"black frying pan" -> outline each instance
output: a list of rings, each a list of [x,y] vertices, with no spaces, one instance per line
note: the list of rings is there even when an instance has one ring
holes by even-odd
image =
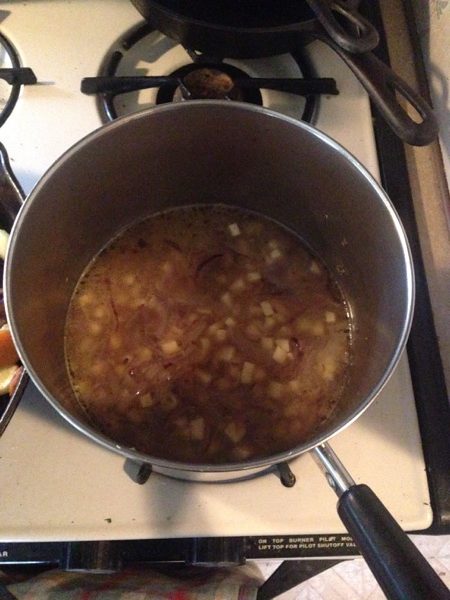
[[[247,0],[240,2],[229,0],[131,0],[140,13],[157,29],[188,48],[213,56],[236,58],[262,57],[291,51],[300,45],[304,45],[316,39],[320,39],[331,47],[348,65],[365,88],[381,114],[398,136],[407,143],[420,146],[428,144],[436,138],[438,130],[434,115],[428,104],[389,68],[371,53],[351,54],[329,36],[322,26],[323,18],[316,17],[309,4],[322,5],[327,2],[292,0]],[[396,92],[409,102],[421,117],[421,122],[414,121],[397,101]],[[348,21],[357,22],[356,14],[348,2],[341,1],[331,3],[340,13],[347,6]]]
[[[282,2],[277,0],[213,0],[169,0],[163,3],[166,7],[184,16],[214,24],[237,28],[243,27],[266,27],[289,26],[317,19],[333,40],[346,51],[358,53],[369,51],[377,46],[379,39],[378,33],[371,23],[360,14],[344,0],[338,0],[331,3],[327,0],[289,0]]]

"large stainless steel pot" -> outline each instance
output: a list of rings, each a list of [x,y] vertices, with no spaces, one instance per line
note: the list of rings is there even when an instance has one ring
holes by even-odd
[[[73,147],[44,175],[22,208],[14,226],[6,262],[5,282],[8,317],[22,361],[38,388],[59,413],[77,429],[104,446],[134,460],[145,462],[174,475],[241,473],[270,465],[313,449],[339,496],[339,512],[386,590],[399,587],[409,593],[401,597],[416,598],[411,589],[439,590],[439,581],[422,558],[422,566],[409,541],[368,488],[355,485],[324,442],[356,419],[369,405],[386,382],[398,360],[407,339],[413,309],[413,272],[408,245],[401,223],[384,192],[358,162],[339,145],[308,125],[257,107],[226,102],[200,101],[161,107],[119,120],[92,133]],[[338,278],[350,303],[355,326],[354,359],[347,388],[338,409],[324,428],[305,443],[284,453],[258,460],[222,465],[193,465],[176,463],[141,454],[104,437],[90,422],[76,400],[69,383],[64,358],[64,324],[69,301],[80,274],[93,257],[118,230],[154,212],[172,206],[215,202],[228,203],[260,211],[290,226],[319,253]],[[381,529],[367,523],[384,519]]]

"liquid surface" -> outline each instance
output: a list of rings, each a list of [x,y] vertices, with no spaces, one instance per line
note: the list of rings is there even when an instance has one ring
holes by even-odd
[[[265,456],[292,448],[309,438],[332,412],[344,384],[349,360],[349,327],[346,306],[324,265],[305,248],[295,235],[267,218],[231,207],[207,206],[177,209],[151,217],[124,232],[94,260],[79,281],[68,312],[66,327],[66,356],[73,389],[98,428],[115,441],[153,456],[192,463],[227,463]]]

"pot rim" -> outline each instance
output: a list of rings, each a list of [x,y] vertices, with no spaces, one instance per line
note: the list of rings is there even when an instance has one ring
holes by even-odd
[[[231,102],[224,100],[194,100],[186,103],[162,105],[136,112],[99,127],[76,142],[57,159],[42,176],[31,191],[19,212],[11,231],[5,262],[3,286],[5,291],[5,308],[13,339],[22,362],[36,387],[44,397],[67,422],[89,438],[102,446],[136,462],[151,464],[158,468],[181,471],[192,471],[208,473],[219,473],[259,469],[290,460],[324,443],[349,426],[370,406],[386,384],[399,361],[404,350],[411,326],[413,314],[415,292],[412,256],[406,234],[398,213],[384,190],[358,159],[332,138],[310,125],[296,119],[263,107],[239,102]],[[377,384],[347,419],[337,424],[329,431],[323,432],[310,440],[286,451],[255,459],[231,463],[217,464],[207,463],[203,464],[178,462],[151,456],[121,445],[108,438],[90,426],[82,423],[60,404],[56,398],[46,390],[45,386],[31,364],[15,328],[14,312],[8,283],[12,269],[11,265],[16,245],[16,233],[26,218],[34,197],[38,194],[41,188],[57,169],[87,144],[114,129],[124,127],[127,123],[161,113],[175,111],[208,110],[208,107],[258,113],[304,130],[330,147],[355,167],[363,178],[369,183],[388,212],[396,229],[403,252],[406,270],[406,309],[400,335],[395,349],[390,357],[384,372]]]

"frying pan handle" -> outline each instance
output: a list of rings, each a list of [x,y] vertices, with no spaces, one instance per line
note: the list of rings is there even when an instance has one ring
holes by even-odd
[[[315,14],[320,23],[334,41],[342,48],[352,53],[360,53],[369,51],[375,48],[379,42],[379,35],[377,31],[371,23],[353,8],[350,8],[343,0],[335,0],[330,3],[329,0],[306,0],[308,4]],[[357,33],[353,34],[346,30],[335,17],[334,12],[340,13],[340,15],[352,29],[356,29]]]
[[[371,489],[365,485],[356,485],[328,444],[324,444],[314,449],[314,457],[325,474],[328,481],[338,495],[338,513],[385,594],[389,600],[442,600],[450,598],[450,592],[426,560]]]
[[[344,61],[354,73],[366,90],[383,117],[398,136],[405,142],[412,145],[421,146],[431,143],[438,135],[437,121],[431,108],[424,99],[420,96],[401,78],[373,54],[368,52],[363,54],[350,54],[343,49],[326,35],[317,34],[316,36],[331,47]],[[421,122],[414,120],[400,103],[397,97],[396,92],[413,107],[420,116]]]

